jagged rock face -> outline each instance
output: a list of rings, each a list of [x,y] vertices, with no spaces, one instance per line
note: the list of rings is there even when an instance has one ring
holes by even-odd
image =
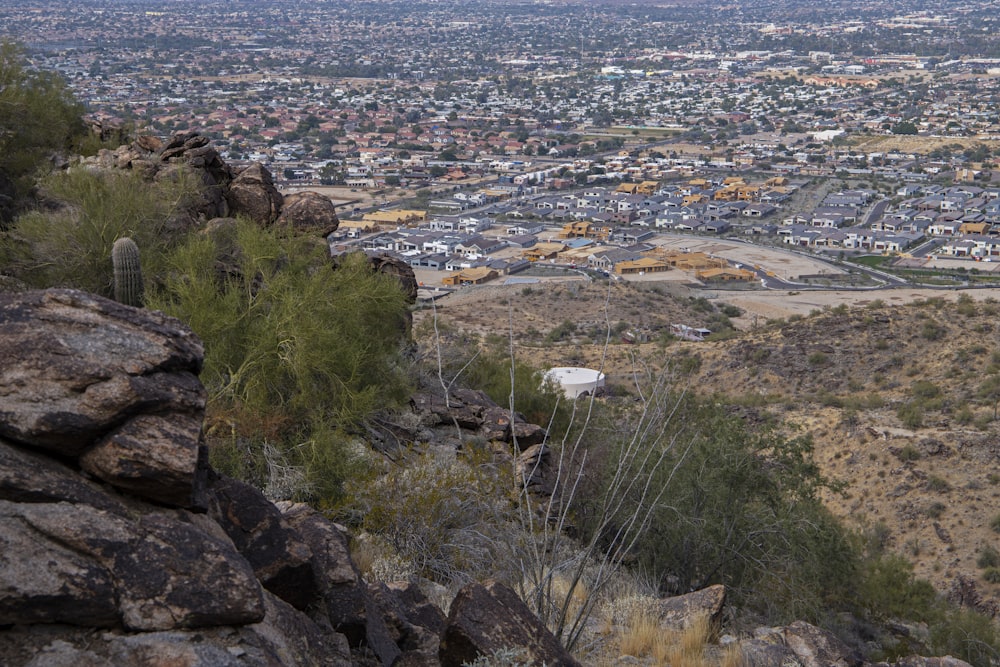
[[[437,651],[437,630],[425,603],[403,589],[369,588],[351,562],[344,533],[311,508],[290,504],[284,513],[253,488],[208,471],[199,439],[205,399],[196,375],[203,363],[202,344],[178,321],[77,291],[56,290],[0,295],[0,441],[0,665],[186,667],[373,664],[422,665]]]
[[[0,435],[14,442],[79,459],[84,469],[109,483],[155,501],[180,506],[199,506],[205,482],[201,436],[206,394],[196,375],[200,371],[204,352],[201,343],[183,324],[160,313],[132,308],[103,298],[70,289],[0,296],[0,358],[6,359],[0,370],[0,395],[5,396],[0,412]]]
[[[440,664],[446,667],[457,667],[472,662],[478,657],[514,646],[526,648],[532,665],[578,667],[579,663],[563,649],[557,640],[511,589],[498,582],[490,581],[483,584],[471,584],[460,590],[450,608],[447,626],[442,637],[439,652]]]
[[[350,645],[355,648],[366,647],[375,655],[381,665],[387,667],[394,664],[403,653],[391,637],[382,612],[369,593],[367,587],[349,556],[347,537],[342,531],[311,508],[302,504],[281,504],[284,515],[317,557],[316,566],[324,575],[317,583],[322,595],[327,617],[333,628],[346,637]]]
[[[283,198],[274,185],[270,172],[261,164],[255,163],[237,175],[230,184],[226,196],[231,215],[244,215],[259,225],[266,227],[271,225],[277,220],[283,204]]]
[[[319,598],[312,558],[312,551],[296,532],[292,530],[276,506],[265,498],[257,489],[233,479],[221,478],[211,484],[210,514],[224,529],[239,552],[244,555],[264,587],[296,608],[305,609],[317,602]]]
[[[318,193],[312,192],[299,192],[285,196],[276,224],[290,229],[298,233],[314,234],[325,238],[338,229],[340,222],[334,205],[330,199]]]

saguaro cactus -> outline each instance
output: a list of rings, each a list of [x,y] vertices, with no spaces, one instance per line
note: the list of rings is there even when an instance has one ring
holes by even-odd
[[[123,237],[115,241],[112,250],[113,273],[114,279],[114,298],[121,303],[141,308],[143,299],[143,284],[139,256],[139,249],[137,245],[131,238]]]

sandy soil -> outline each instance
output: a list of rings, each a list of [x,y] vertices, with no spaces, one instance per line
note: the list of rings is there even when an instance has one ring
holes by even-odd
[[[762,320],[784,318],[794,315],[806,315],[815,310],[835,307],[844,303],[851,306],[864,305],[879,300],[889,305],[900,305],[923,299],[940,298],[950,301],[956,300],[960,294],[967,294],[978,300],[990,298],[1000,300],[1000,288],[959,290],[906,288],[900,289],[846,290],[724,292],[713,292],[721,300],[744,309],[744,315],[733,321],[742,328],[751,327]]]

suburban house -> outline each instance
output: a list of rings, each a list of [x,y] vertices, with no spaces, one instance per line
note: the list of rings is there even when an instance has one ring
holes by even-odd
[[[499,274],[496,270],[484,266],[459,270],[452,274],[442,279],[442,284],[451,286],[472,285],[478,285],[497,278]]]
[[[614,268],[615,272],[621,275],[630,275],[662,272],[670,270],[670,266],[665,261],[652,257],[641,257],[634,260],[627,260],[617,263]]]

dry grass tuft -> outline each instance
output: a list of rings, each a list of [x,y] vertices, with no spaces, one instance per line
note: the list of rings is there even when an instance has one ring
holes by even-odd
[[[623,655],[644,656],[665,650],[664,644],[668,634],[661,629],[657,617],[651,614],[639,612],[635,614],[627,625],[620,633],[620,650]]]
[[[741,667],[741,658],[738,649],[727,649],[717,664],[705,655],[705,649],[715,632],[707,616],[698,617],[684,631],[667,631],[661,627],[658,616],[648,610],[641,610],[636,612],[619,634],[619,650],[622,655],[631,655],[637,657],[651,657],[655,665],[675,667]]]

